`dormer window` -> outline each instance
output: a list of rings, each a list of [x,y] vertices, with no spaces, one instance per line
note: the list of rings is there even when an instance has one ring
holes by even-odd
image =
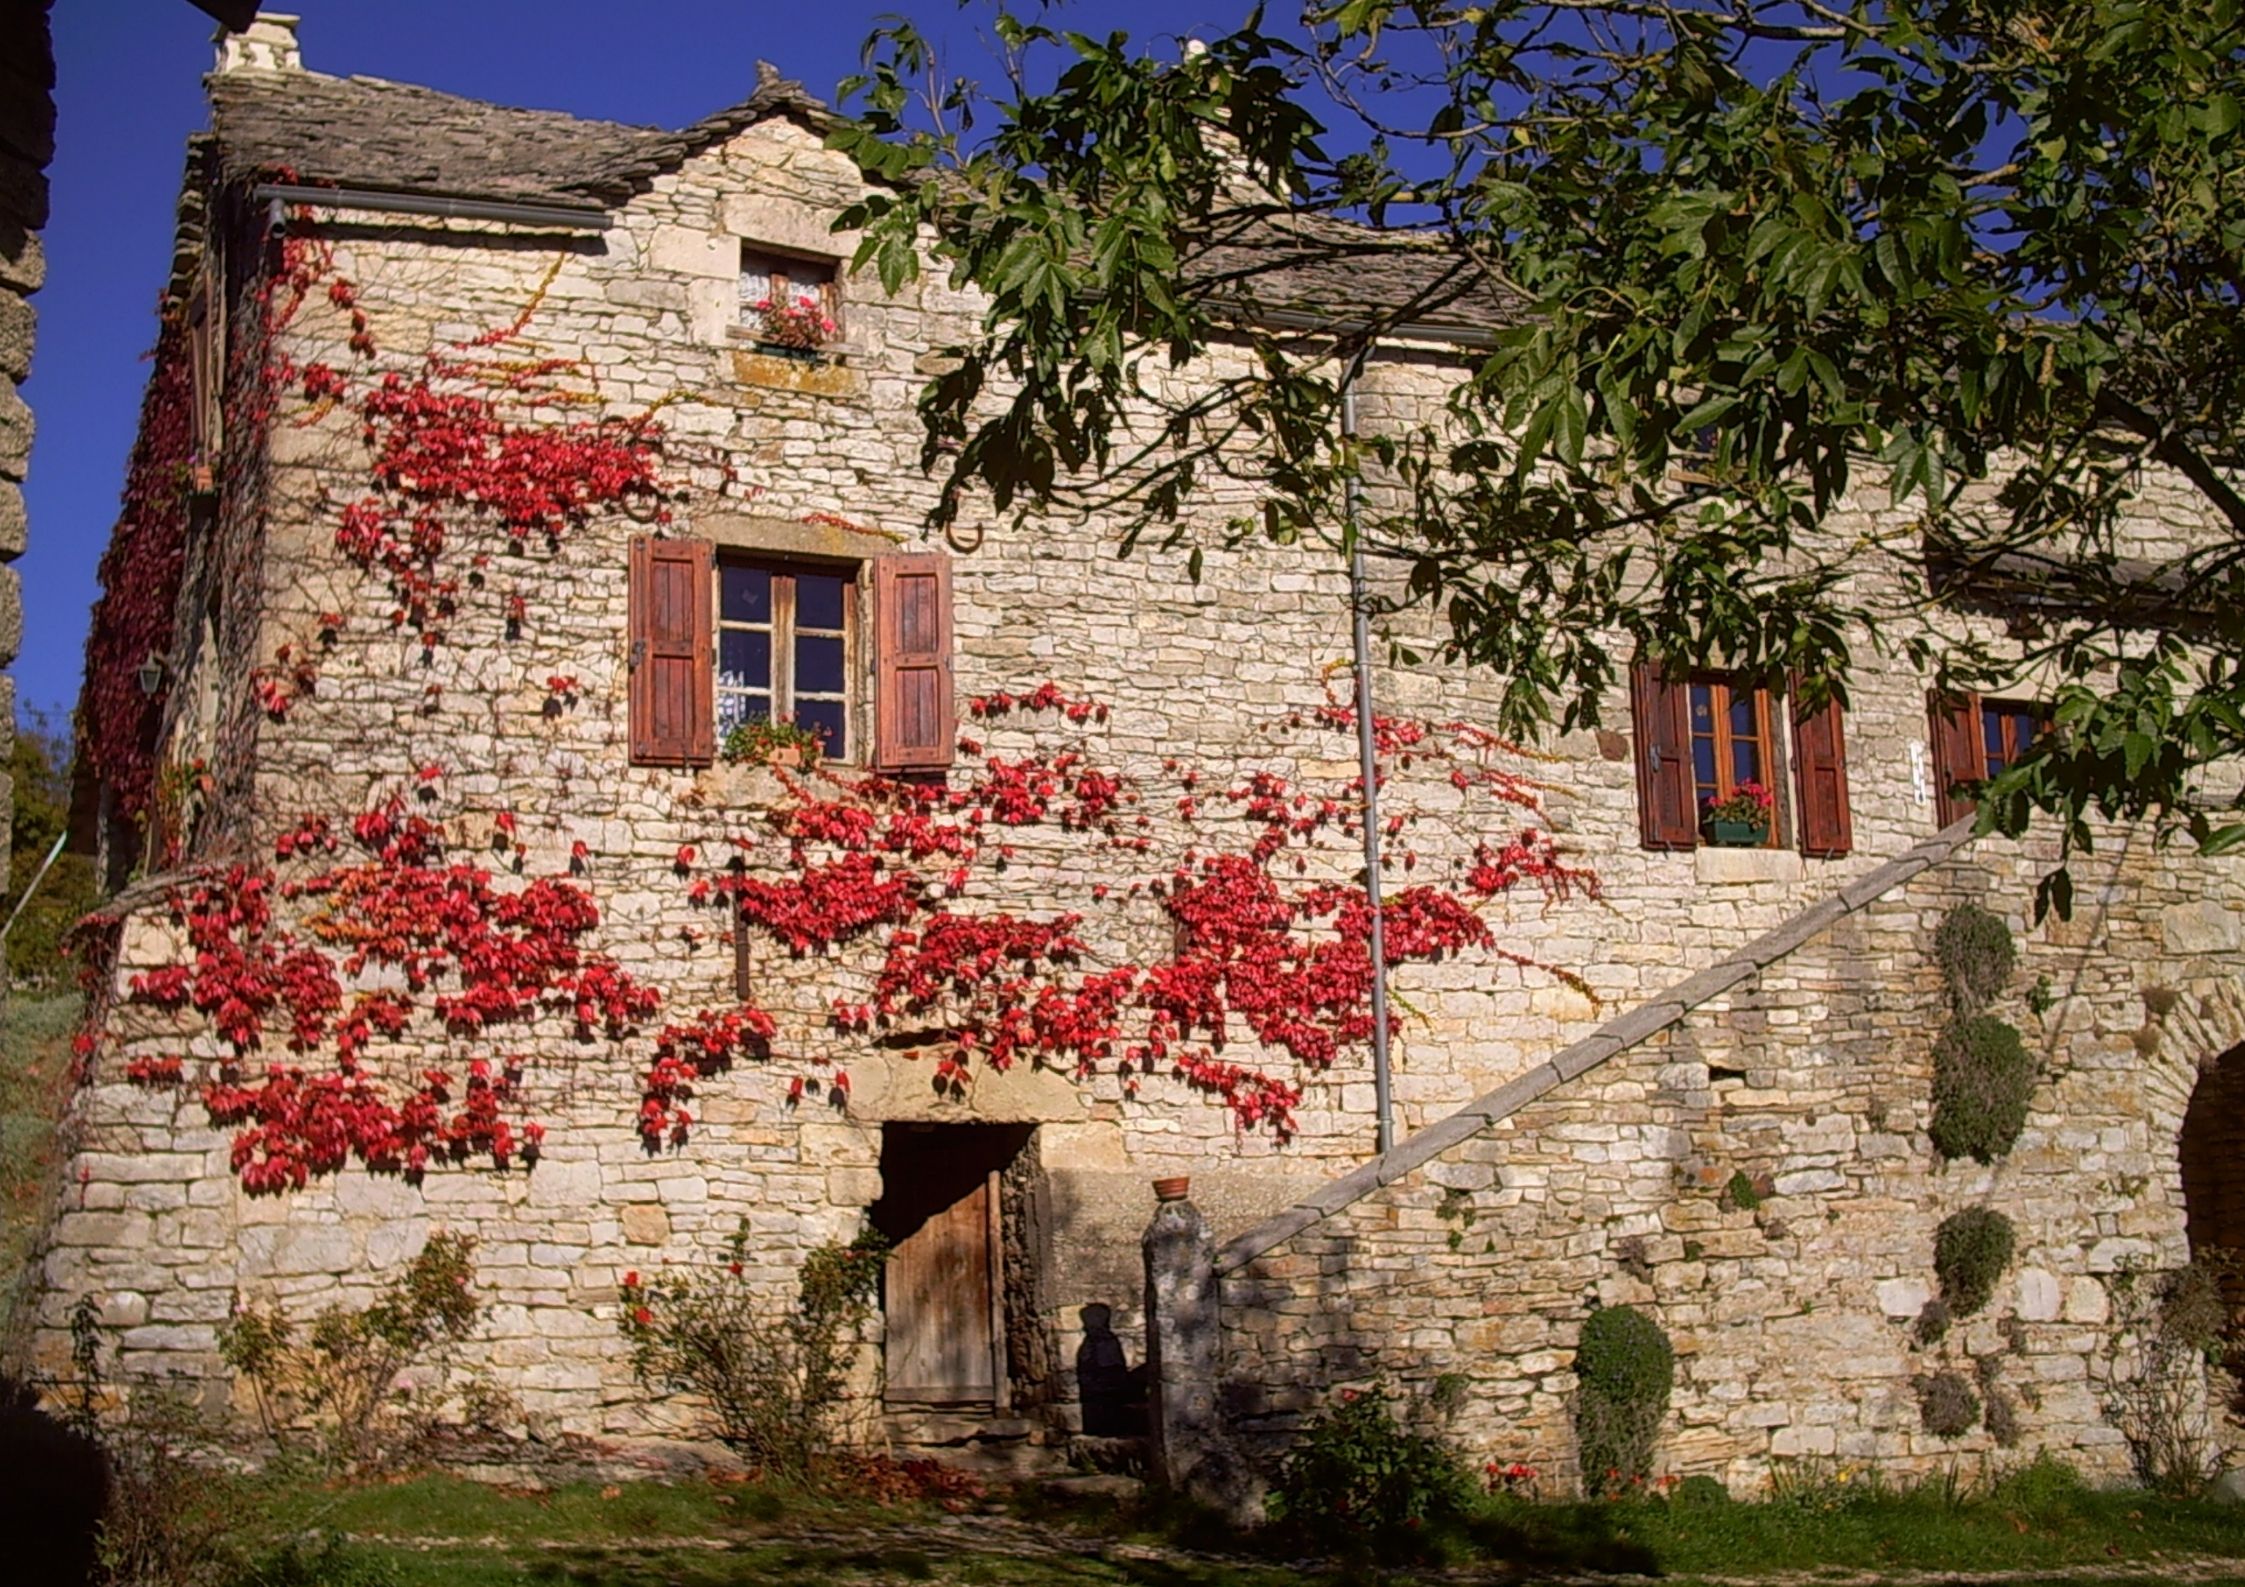
[[[842,332],[836,260],[777,255],[744,245],[739,286],[740,324],[757,342],[765,346],[799,352],[815,352],[839,342]]]

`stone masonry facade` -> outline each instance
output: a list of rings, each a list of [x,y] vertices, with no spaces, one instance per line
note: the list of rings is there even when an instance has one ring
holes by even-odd
[[[985,758],[1077,752],[1142,790],[1123,844],[1030,824],[967,893],[1032,918],[1076,911],[1095,966],[1157,957],[1172,934],[1148,858],[1243,845],[1242,787],[1259,770],[1346,801],[1356,738],[1327,712],[1351,626],[1342,566],[1313,548],[1217,548],[1235,501],[1203,503],[1204,572],[1188,580],[1182,550],[1119,561],[1102,522],[1003,523],[930,546],[914,394],[979,306],[926,275],[895,296],[842,272],[839,344],[815,361],[782,356],[742,333],[743,252],[846,260],[831,219],[861,188],[798,99],[770,90],[693,137],[525,118],[518,197],[550,194],[565,153],[654,147],[593,225],[329,206],[289,212],[279,235],[244,185],[276,168],[352,186],[315,145],[256,147],[225,108],[410,94],[435,149],[463,101],[305,72],[285,31],[262,21],[217,77],[208,236],[229,333],[228,418],[259,411],[258,363],[295,373],[263,422],[229,429],[219,511],[188,547],[158,759],[193,796],[167,814],[179,866],[124,893],[66,1183],[47,1242],[35,1359],[66,1360],[69,1305],[96,1296],[130,1373],[183,1374],[228,1400],[216,1333],[234,1304],[360,1305],[438,1229],[473,1233],[487,1317],[463,1364],[490,1372],[538,1426],[615,1437],[681,1430],[691,1416],[637,1390],[616,1325],[624,1273],[710,1259],[745,1226],[759,1281],[782,1295],[807,1249],[856,1234],[882,1191],[883,1130],[910,1124],[1025,1124],[1039,1273],[1005,1287],[1052,1358],[1016,1378],[1056,1383],[1063,1422],[1085,1309],[1106,1306],[1133,1362],[1143,1354],[1138,1243],[1158,1176],[1182,1175],[1222,1241],[1372,1155],[1374,1086],[1363,1043],[1304,1073],[1292,1139],[1250,1125],[1173,1073],[1019,1065],[933,1086],[929,1053],[834,1027],[828,1010],[872,993],[867,956],[756,942],[755,995],[777,1025],[769,1054],[698,1083],[690,1138],[652,1147],[636,1130],[651,1033],[591,1038],[547,1012],[496,1038],[425,1026],[367,1051],[384,1074],[511,1056],[547,1133],[534,1161],[377,1174],[356,1163],[277,1196],[247,1193],[194,1088],[132,1084],[134,1062],[179,1058],[191,1082],[227,1057],[206,1019],[135,995],[135,980],[192,957],[166,898],[212,866],[259,864],[311,813],[344,827],[394,795],[502,891],[567,877],[600,911],[587,945],[663,995],[666,1013],[729,1003],[740,969],[730,933],[692,893],[737,853],[754,874],[799,781],[761,767],[630,764],[629,546],[656,528],[649,506],[592,512],[549,543],[458,521],[446,552],[462,583],[438,644],[393,615],[379,579],[337,555],[338,515],[369,489],[360,417],[301,390],[311,367],[412,379],[433,353],[503,382],[529,364],[562,369],[574,417],[661,413],[669,535],[832,568],[901,548],[948,557],[955,692],[961,702],[1050,682],[1105,714],[960,716]],[[1793,955],[1659,1044],[1615,1060],[1225,1279],[1228,1403],[1251,1435],[1279,1434],[1336,1385],[1465,1375],[1458,1433],[1477,1449],[1562,1466],[1570,1347],[1592,1300],[1648,1303],[1684,1354],[1671,1462],[1744,1480],[1795,1452],[1925,1464],[1935,1452],[1903,1413],[1935,1222],[1983,1200],[2019,1221],[2023,1248],[2003,1303],[1944,1348],[1998,1360],[2030,1442],[2115,1464],[2097,1390],[2119,1341],[2105,1287],[2118,1271],[2184,1259],[2176,1134],[2199,1066],[2229,1044],[2245,899],[2232,865],[2103,840],[2072,923],[2026,929],[2041,852],[1987,841]],[[1440,753],[1388,753],[1389,881],[1459,882],[1480,848],[1536,827],[1598,888],[1495,890],[1476,904],[1494,940],[1395,970],[1397,1131],[1417,1131],[1933,834],[1924,681],[1866,651],[1846,717],[1853,851],[1641,848],[1626,694],[1607,702],[1606,725],[1519,753],[1444,729]],[[2055,1004],[2024,1026],[2047,1072],[2026,1141],[1997,1168],[1937,1167],[1925,1139],[1933,922],[1966,896],[2012,921]],[[1380,664],[1380,710],[1437,725],[1493,721],[1498,682],[1457,668]],[[1366,423],[1438,402],[1451,355],[1424,348],[1374,363],[1363,383]],[[282,236],[316,240],[322,274],[262,352],[243,358]],[[1298,846],[1302,883],[1352,884],[1361,858],[1338,827]],[[1753,1213],[1723,1211],[1715,1194],[1735,1169],[1769,1177],[1774,1195]],[[2145,533],[2189,536],[2189,498],[2152,490]],[[1833,526],[1846,537],[1907,527],[1868,505]],[[1409,610],[1385,620],[1389,637],[1425,641],[1434,621]],[[1285,1058],[1235,1038],[1223,1060],[1282,1069]],[[873,683],[856,655],[849,682],[862,728]],[[2164,1025],[2144,1012],[2152,988],[2181,992]]]

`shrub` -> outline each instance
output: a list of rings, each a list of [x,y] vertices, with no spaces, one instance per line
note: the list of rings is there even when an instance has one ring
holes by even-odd
[[[1306,1425],[1283,1459],[1267,1507],[1271,1519],[1312,1546],[1330,1552],[1391,1554],[1425,1547],[1430,1529],[1466,1515],[1472,1499],[1472,1482],[1461,1463],[1435,1439],[1403,1429],[1392,1414],[1384,1387],[1343,1391],[1335,1405]]]
[[[2016,947],[2010,930],[2001,918],[1977,905],[1967,903],[1950,910],[1936,930],[1934,952],[1952,1007],[1960,1018],[1979,1014],[2000,994],[2016,968]]]
[[[1915,1387],[1920,1406],[1921,1421],[1928,1432],[1945,1439],[1960,1438],[1979,1422],[1981,1411],[1980,1401],[1965,1378],[1957,1372],[1945,1371],[1917,1381]]]
[[[1934,1147],[1947,1159],[1971,1157],[1986,1164],[2010,1150],[2023,1130],[2036,1078],[2034,1065],[2014,1027],[1992,1016],[1979,1015],[1952,1022],[1941,1034],[1934,1047],[1933,1111],[1930,1132]]]
[[[220,1331],[220,1356],[251,1382],[266,1429],[282,1445],[299,1412],[322,1423],[329,1456],[350,1468],[378,1465],[394,1453],[401,1434],[419,1430],[417,1387],[399,1385],[408,1368],[470,1336],[479,1311],[472,1293],[474,1239],[439,1232],[367,1309],[353,1313],[333,1306],[319,1314],[300,1343],[295,1325],[284,1313],[240,1306]]]
[[[1726,1505],[1731,1502],[1729,1491],[1720,1480],[1710,1475],[1702,1473],[1685,1476],[1675,1489],[1672,1502],[1682,1508],[1711,1508]]]
[[[753,1288],[746,1271],[748,1228],[744,1217],[719,1264],[642,1283],[636,1273],[626,1274],[620,1328],[632,1345],[634,1373],[646,1387],[698,1394],[708,1400],[717,1435],[773,1477],[806,1482],[833,1451],[851,1360],[878,1286],[887,1243],[871,1232],[846,1245],[828,1241],[805,1258],[793,1308],[778,1311]]]
[[[2210,1405],[2220,1392],[2209,1380],[2209,1368],[2219,1371],[2219,1362],[2235,1325],[2220,1284],[2231,1263],[2200,1258],[2181,1268],[2158,1274],[2149,1285],[2137,1285],[2127,1273],[2114,1285],[2122,1323],[2134,1336],[2134,1361],[2113,1372],[2107,1414],[2127,1440],[2138,1478],[2161,1492],[2186,1497],[2198,1495],[2218,1469],[2220,1452]]]
[[[1596,1311],[1584,1322],[1574,1364],[1579,1384],[1576,1418],[1579,1454],[1586,1491],[1597,1497],[1650,1475],[1653,1451],[1674,1387],[1674,1353],[1668,1337],[1652,1319],[1631,1306],[1613,1306]]]
[[[1934,1265],[1943,1298],[1953,1316],[1970,1316],[1985,1307],[2015,1251],[2015,1233],[2011,1221],[2002,1213],[1986,1208],[1969,1208],[1946,1217],[1937,1228]]]

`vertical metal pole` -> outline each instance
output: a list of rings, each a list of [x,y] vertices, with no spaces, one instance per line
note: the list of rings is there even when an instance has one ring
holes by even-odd
[[[1363,786],[1363,841],[1366,885],[1370,914],[1369,952],[1370,956],[1377,1150],[1384,1154],[1394,1145],[1390,1066],[1390,1032],[1385,973],[1382,883],[1382,835],[1379,813],[1370,652],[1369,600],[1363,551],[1358,537],[1361,489],[1353,457],[1344,495],[1345,529],[1350,551],[1350,594],[1353,617],[1353,658],[1361,775]],[[1343,437],[1352,444],[1357,435],[1354,383],[1361,356],[1345,371],[1340,392]]]

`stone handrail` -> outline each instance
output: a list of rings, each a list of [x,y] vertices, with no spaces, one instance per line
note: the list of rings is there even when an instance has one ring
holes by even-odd
[[[1218,1275],[1235,1272],[1276,1246],[1487,1129],[1564,1083],[1639,1045],[1681,1021],[1687,1014],[1771,966],[1839,921],[1953,855],[1973,838],[1974,818],[1969,815],[1712,965],[1659,993],[1546,1060],[1316,1191],[1304,1200],[1235,1236],[1215,1253]]]

